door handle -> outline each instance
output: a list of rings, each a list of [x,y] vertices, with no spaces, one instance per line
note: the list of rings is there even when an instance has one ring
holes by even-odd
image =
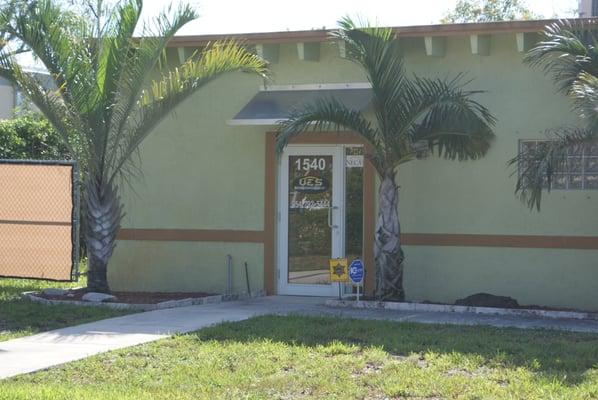
[[[328,226],[333,229],[337,227],[336,225],[333,225],[333,218],[332,211],[336,209],[338,209],[338,207],[334,206],[329,206],[328,209]]]

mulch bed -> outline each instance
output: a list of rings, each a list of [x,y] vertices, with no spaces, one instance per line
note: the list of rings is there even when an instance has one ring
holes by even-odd
[[[155,304],[172,300],[179,300],[191,298],[200,298],[212,295],[212,294],[200,292],[111,292],[117,299],[113,301],[118,303],[141,304]],[[54,296],[38,293],[37,296],[49,300],[59,300],[82,301],[82,297],[89,291],[85,288],[71,290],[65,295]]]

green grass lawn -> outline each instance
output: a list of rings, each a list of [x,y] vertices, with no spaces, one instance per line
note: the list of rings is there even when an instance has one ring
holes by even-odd
[[[27,291],[35,291],[49,287],[68,288],[66,287],[84,286],[86,283],[84,279],[74,283],[56,282],[0,278],[0,341],[58,328],[126,314],[127,312],[103,308],[68,306],[51,306],[34,303],[20,298],[21,293]]]
[[[190,334],[105,354],[33,374],[19,377],[0,383],[0,399],[293,399],[298,398],[345,399],[360,398],[427,399],[598,399],[598,335],[523,330],[412,324],[378,321],[362,321],[330,318],[265,316],[237,323],[226,323]]]

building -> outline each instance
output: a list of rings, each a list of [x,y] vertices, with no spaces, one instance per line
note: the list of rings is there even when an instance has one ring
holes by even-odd
[[[593,17],[598,16],[598,1],[594,0],[580,0],[579,3],[579,16],[583,18]]]
[[[0,119],[11,119],[15,114],[15,112],[30,110],[37,111],[37,108],[29,101],[27,99],[20,90],[16,88],[12,82],[0,76]],[[47,72],[35,70],[28,70],[27,72],[36,76],[40,83],[45,87],[53,87],[53,83]]]
[[[302,134],[279,158],[274,149],[276,124],[294,104],[330,92],[361,108],[368,107],[368,83],[356,65],[344,59],[344,44],[331,41],[327,31],[306,31],[236,35],[271,63],[275,81],[265,89],[258,78],[240,72],[213,82],[178,108],[142,145],[143,179],[134,184],[134,191],[123,187],[127,214],[108,273],[111,289],[137,291],[218,292],[246,290],[245,261],[251,291],[263,290],[268,293],[331,296],[338,294],[337,286],[330,284],[326,273],[328,257],[362,257],[366,266],[365,292],[372,291],[374,272],[372,249],[375,217],[376,178],[373,168],[363,158],[363,142],[352,133]],[[510,296],[525,304],[598,310],[598,148],[579,158],[579,170],[561,179],[561,187],[545,197],[542,212],[530,212],[513,194],[516,179],[506,163],[523,147],[545,139],[545,130],[577,122],[567,99],[558,93],[549,77],[522,64],[522,56],[536,41],[547,21],[399,27],[395,29],[403,45],[407,70],[425,76],[451,76],[464,71],[473,81],[470,88],[486,90],[479,98],[497,116],[496,139],[485,159],[468,162],[450,162],[430,156],[405,164],[399,170],[400,209],[406,265],[404,282],[408,300],[448,302],[479,292]],[[178,63],[188,54],[220,36],[175,37],[169,47],[169,62]],[[329,184],[317,183],[320,197],[301,196],[298,181],[306,164]],[[226,255],[232,256],[233,266],[229,283]]]
[[[17,98],[13,84],[5,78],[0,77],[0,119],[7,119],[12,117],[17,102]]]

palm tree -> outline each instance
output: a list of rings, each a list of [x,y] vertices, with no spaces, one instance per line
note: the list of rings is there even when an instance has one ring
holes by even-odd
[[[108,291],[107,266],[115,245],[115,239],[125,212],[119,194],[119,181],[127,182],[139,174],[137,151],[141,143],[174,108],[207,83],[227,72],[246,71],[263,75],[267,72],[264,62],[233,42],[212,43],[177,68],[166,70],[164,56],[167,43],[183,25],[196,18],[196,14],[187,4],[165,12],[154,21],[153,27],[139,24],[143,0],[125,0],[118,3],[110,12],[95,19],[76,17],[64,10],[58,1],[39,0],[21,8],[13,15],[3,14],[1,23],[7,33],[15,37],[32,52],[47,69],[55,83],[56,90],[45,90],[35,77],[25,73],[13,57],[0,58],[0,74],[12,80],[46,116],[85,170],[85,214],[83,218],[88,250],[88,288],[97,291]],[[143,37],[133,37],[139,27]]]
[[[409,77],[406,73],[398,41],[390,29],[366,26],[360,27],[349,18],[344,18],[339,23],[339,30],[334,34],[335,38],[344,41],[348,59],[356,63],[363,69],[372,87],[373,121],[361,111],[350,109],[334,98],[322,98],[293,111],[287,120],[281,123],[278,139],[278,148],[280,152],[292,137],[306,130],[321,131],[331,129],[342,129],[356,132],[369,144],[366,156],[375,168],[381,180],[379,188],[378,211],[374,244],[374,252],[376,264],[376,296],[381,299],[404,300],[404,291],[402,281],[404,256],[401,247],[398,211],[398,189],[396,174],[401,165],[416,158],[416,148],[436,150],[439,156],[454,160],[476,159],[486,154],[493,136],[494,118],[488,110],[473,98],[478,92],[463,89],[467,83],[461,74],[449,80]]]
[[[518,167],[519,174],[515,192],[530,208],[540,210],[543,190],[551,191],[554,181],[555,173],[568,170],[567,156],[579,152],[585,147],[598,141],[598,40],[594,31],[597,21],[584,22],[560,21],[546,27],[541,41],[527,53],[524,61],[532,67],[539,68],[547,74],[551,75],[559,90],[573,101],[573,111],[578,115],[585,126],[581,127],[562,127],[548,132],[548,140],[535,148],[523,151],[509,161],[510,165]]]

